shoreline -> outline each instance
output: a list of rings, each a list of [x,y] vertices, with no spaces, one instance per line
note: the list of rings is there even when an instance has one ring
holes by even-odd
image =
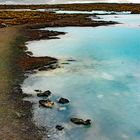
[[[11,28],[6,28],[0,29],[0,32],[4,32],[3,33],[0,37],[2,48],[1,46],[0,52],[2,57],[0,59],[4,66],[2,66],[3,70],[0,71],[1,78],[0,83],[0,89],[1,93],[0,100],[0,111],[1,115],[0,120],[0,129],[1,139],[10,140],[17,139],[15,140],[20,140],[21,138],[24,140],[30,139],[33,140],[35,135],[37,140],[41,139],[41,131],[33,124],[32,119],[31,109],[32,105],[30,102],[24,101],[23,100],[24,94],[23,96],[22,91],[19,85],[23,81],[25,77],[24,78],[23,74],[19,68],[17,62],[20,57],[21,53],[21,50],[17,47],[20,43],[20,29],[15,27],[9,27]]]
[[[32,116],[32,105],[33,104],[28,101],[24,101],[23,98],[27,96],[22,90],[20,85],[21,85],[25,78],[27,78],[25,75],[26,72],[30,71],[30,72],[35,69],[42,68],[43,66],[50,65],[53,63],[57,63],[57,59],[49,57],[35,57],[29,56],[30,52],[26,51],[27,49],[25,43],[28,41],[37,40],[43,38],[49,39],[52,35],[54,39],[54,35],[65,34],[61,32],[52,32],[50,31],[46,32],[35,30],[30,30],[25,26],[26,27],[15,26],[15,27],[0,28],[0,32],[4,32],[0,36],[0,40],[3,44],[0,43],[4,48],[3,49],[5,50],[0,49],[0,53],[2,57],[0,57],[1,65],[4,65],[0,71],[0,76],[2,77],[0,81],[0,89],[1,93],[0,98],[0,106],[1,104],[0,111],[1,115],[0,120],[0,125],[1,123],[0,130],[1,137],[2,139],[13,140],[13,139],[20,140],[22,137],[22,140],[34,140],[34,136],[37,140],[42,140],[42,133],[44,132],[44,128],[39,128],[33,123]]]

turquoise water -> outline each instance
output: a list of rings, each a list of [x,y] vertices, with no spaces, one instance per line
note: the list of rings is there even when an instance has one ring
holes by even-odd
[[[127,26],[131,24],[128,19],[128,24],[123,26],[118,25],[116,26],[105,26],[93,28],[91,27],[76,27],[54,28],[52,30],[64,31],[68,34],[59,37],[62,39],[50,40],[45,40],[29,42],[27,46],[31,52],[32,51],[35,56],[53,56],[59,59],[61,67],[55,70],[45,72],[38,72],[29,76],[24,82],[22,86],[25,93],[33,94],[33,97],[27,99],[34,103],[33,110],[33,119],[38,126],[42,126],[49,128],[48,135],[44,136],[44,139],[57,140],[135,140],[140,140],[140,87],[140,37],[140,30],[139,26],[132,27]],[[65,110],[59,110],[60,105],[55,105],[54,109],[39,108],[38,99],[33,89],[40,89],[44,91],[48,89],[52,91],[53,95],[51,98],[54,102],[60,97],[64,97],[70,99],[70,104],[64,107]],[[92,125],[89,127],[77,126],[69,122],[70,117],[79,117],[84,119],[88,118],[92,120]],[[60,132],[56,131],[55,127],[58,123],[65,127],[64,131]],[[67,59],[72,59],[77,60],[67,65],[62,64],[62,62],[67,62]],[[136,17],[137,22],[138,23],[140,22],[138,17]]]

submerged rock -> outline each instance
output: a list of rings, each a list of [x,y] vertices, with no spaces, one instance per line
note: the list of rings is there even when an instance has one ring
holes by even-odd
[[[66,110],[66,107],[59,107],[58,109],[59,111],[63,111]]]
[[[71,64],[67,62],[63,62],[64,63],[60,63],[65,65],[66,64]]]
[[[85,120],[77,118],[72,118],[69,120],[75,124],[80,125],[91,125],[91,120],[89,119]]]
[[[68,99],[64,98],[60,98],[58,101],[58,103],[63,104],[68,104],[70,101]]]
[[[40,97],[48,97],[52,94],[50,90],[48,90],[42,93],[38,93],[37,96]]]
[[[50,69],[55,69],[59,67],[58,63],[52,63],[54,64],[49,64],[46,66],[41,67],[37,70],[42,71],[46,71]]]
[[[56,125],[56,127],[55,128],[60,131],[61,131],[65,128],[64,127],[60,125]]]
[[[52,102],[52,101],[48,99],[49,100],[40,100],[39,103],[41,106],[48,108],[52,108],[54,106],[54,102]]]
[[[69,62],[73,62],[77,60],[71,59],[66,60]]]

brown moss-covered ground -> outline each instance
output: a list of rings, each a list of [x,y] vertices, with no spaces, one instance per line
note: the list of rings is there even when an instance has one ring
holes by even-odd
[[[98,26],[102,24],[109,24],[109,22],[95,21],[89,19],[91,18],[87,18],[91,15],[79,14],[58,14],[51,12],[47,12],[33,11],[35,10],[29,11],[3,11],[1,10],[8,9],[50,9],[69,10],[89,11],[96,10],[116,11],[130,11],[133,13],[140,13],[140,4],[103,4],[99,3],[101,4],[70,4],[62,5],[64,4],[58,5],[0,5],[0,27],[10,26],[14,25],[33,24],[45,24],[45,26],[53,27],[60,26]]]
[[[95,3],[93,4],[66,4],[50,5],[14,5],[16,6],[10,5],[0,5],[0,9],[33,9],[31,10],[39,9],[43,9],[47,8],[54,9],[54,8],[64,10],[80,10],[85,11],[98,10],[115,11],[131,11],[133,13],[140,13],[140,4],[131,4],[133,3],[128,4],[124,4],[108,3]]]
[[[5,27],[6,26],[18,25],[29,24],[45,24],[46,27],[68,26],[96,26],[110,24],[110,22],[100,21],[94,21],[87,17],[91,16],[90,15],[76,14],[67,14],[69,15],[63,14],[58,14],[45,12],[41,12],[25,11],[20,12],[18,11],[0,11],[0,25]],[[111,23],[112,25],[112,22]]]

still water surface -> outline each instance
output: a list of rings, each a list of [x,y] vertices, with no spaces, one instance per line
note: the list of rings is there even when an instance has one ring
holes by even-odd
[[[124,140],[140,140],[140,89],[140,27],[139,29],[140,21],[140,16],[127,16],[127,22],[124,22],[125,18],[112,18],[112,20],[117,19],[123,23],[123,26],[119,25],[98,27],[94,28],[90,27],[73,27],[53,28],[49,28],[50,30],[54,30],[67,32],[67,34],[59,37],[62,39],[49,40],[45,40],[29,42],[28,45],[29,50],[33,52],[34,56],[52,56],[59,59],[61,67],[55,70],[45,72],[38,72],[29,76],[24,82],[22,86],[25,93],[33,94],[33,97],[27,99],[34,103],[33,108],[33,119],[38,126],[43,126],[49,128],[48,135],[50,140]],[[70,99],[70,104],[62,107],[64,108],[60,111],[60,105],[55,105],[54,109],[39,108],[39,103],[38,105],[39,98],[37,98],[34,89],[39,89],[43,91],[48,89],[52,91],[53,95],[51,98],[54,102],[60,97],[64,97]],[[88,118],[92,120],[92,125],[89,127],[77,126],[69,122],[70,117],[79,117],[84,119]],[[56,131],[55,126],[58,124],[62,125],[66,128],[61,132]],[[76,60],[66,65],[61,62],[67,62],[68,59],[72,59]],[[105,15],[104,20],[109,20]],[[46,140],[48,136],[44,136]],[[134,26],[129,26],[133,24]]]

